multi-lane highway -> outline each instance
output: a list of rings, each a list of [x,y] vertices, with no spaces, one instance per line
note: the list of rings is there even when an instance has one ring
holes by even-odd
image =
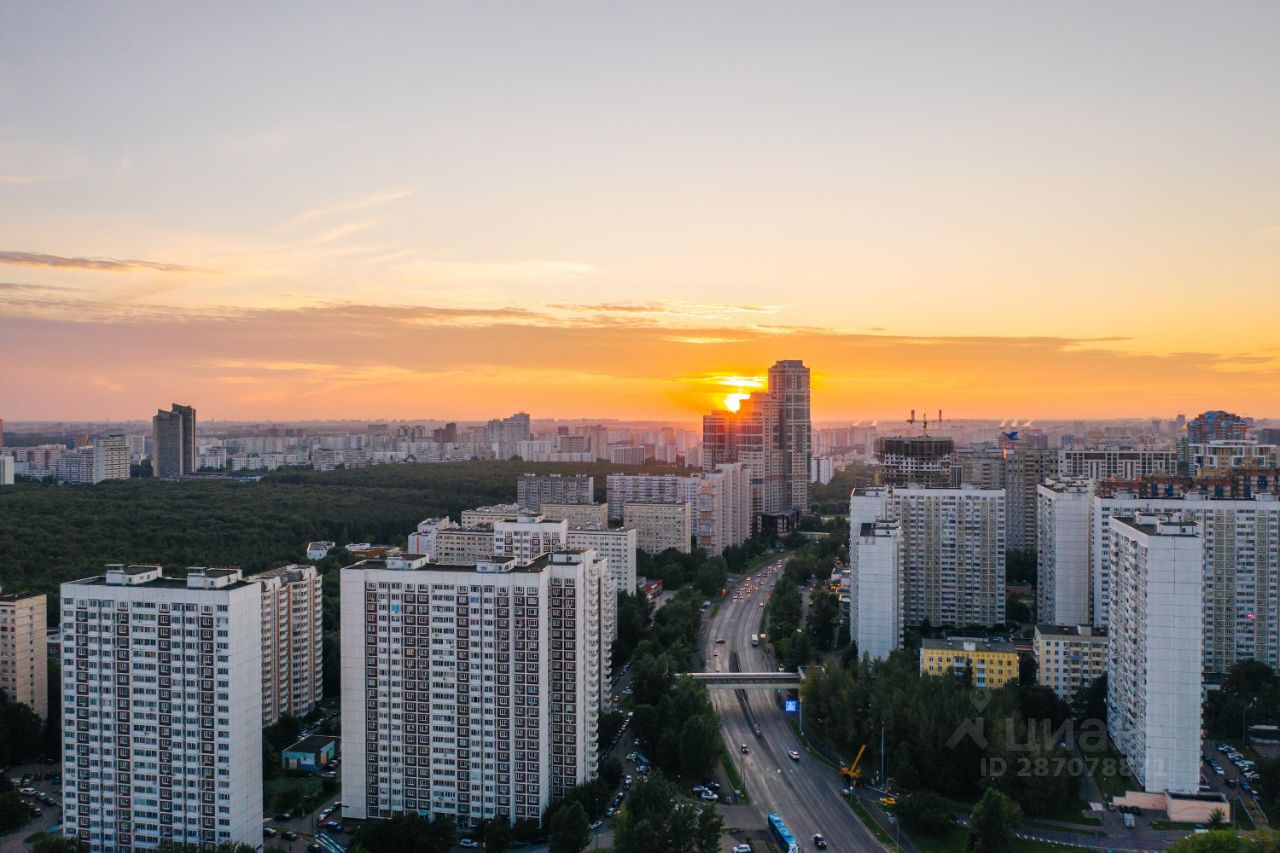
[[[826,837],[831,851],[882,850],[841,796],[841,783],[837,773],[809,756],[788,724],[772,690],[747,690],[746,694],[751,712],[760,728],[762,737],[756,737],[733,690],[718,689],[710,691],[733,759],[741,775],[760,828],[764,828],[768,812],[780,813],[804,850],[813,848],[812,837],[818,832]],[[704,642],[707,671],[729,672],[732,653],[736,651],[742,671],[766,672],[778,667],[764,648],[751,645],[751,636],[760,632],[765,603],[781,571],[783,559],[778,559],[737,582],[708,624]],[[789,757],[791,750],[801,754],[798,762]],[[741,753],[740,744],[747,744],[750,754]]]

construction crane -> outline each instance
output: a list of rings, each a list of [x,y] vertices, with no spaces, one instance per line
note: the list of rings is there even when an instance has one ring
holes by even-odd
[[[866,749],[865,742],[860,748],[852,764],[848,766],[841,767],[840,772],[842,778],[847,778],[851,784],[856,785],[861,784],[862,772],[859,767],[861,759]]]
[[[921,421],[923,426],[923,434],[927,436],[929,424],[927,413],[922,415]],[[910,425],[914,426],[918,421],[916,415],[916,410],[912,409],[910,416],[906,422]],[[938,409],[937,418],[935,422],[935,427],[940,429],[942,422],[942,410]]]

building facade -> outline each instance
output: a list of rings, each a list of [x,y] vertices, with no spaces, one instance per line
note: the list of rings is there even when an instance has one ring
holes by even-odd
[[[622,521],[624,505],[628,503],[693,503],[698,485],[692,477],[669,474],[609,474],[606,481],[606,488],[609,521]]]
[[[594,478],[590,475],[562,474],[552,474],[542,475],[526,473],[517,480],[517,506],[521,511],[537,513],[541,511],[543,503],[560,504],[590,504],[594,502]]]
[[[690,504],[683,503],[626,503],[623,507],[623,526],[637,531],[637,547],[655,556],[670,547],[684,553],[691,552],[691,519]]]
[[[174,403],[168,412],[161,410],[153,417],[153,432],[152,455],[153,477],[169,479],[177,478],[194,473],[197,468],[196,435],[196,413],[194,408]]]
[[[1092,481],[1074,479],[1070,480],[1051,480],[1038,487],[1037,588],[1037,619],[1043,623],[1066,626],[1087,624],[1091,621],[1091,568],[1088,545],[1093,492]]]
[[[43,721],[48,715],[48,697],[47,596],[43,594],[19,593],[0,593],[0,690],[11,700],[29,706]]]
[[[608,513],[608,505],[604,503],[584,503],[580,504],[552,503],[544,502],[541,507],[540,514],[549,519],[564,519],[571,527],[607,527],[609,522]]]
[[[1119,479],[1128,481],[1159,474],[1173,475],[1177,473],[1177,451],[1161,449],[1109,447],[1105,448],[1081,448],[1071,447],[1058,450],[1058,476],[1062,478],[1083,478],[1095,480]]]
[[[256,849],[262,846],[262,747],[261,593],[234,570],[193,570],[184,578],[165,577],[158,566],[108,566],[104,575],[61,585],[62,632],[63,834],[95,853],[152,848],[164,843],[205,847],[240,842]]]
[[[918,486],[933,488],[948,488],[956,485],[956,456],[953,438],[923,435],[917,436],[880,437],[875,440],[876,459],[879,465],[879,482],[884,485],[897,487]]]
[[[853,490],[850,508],[851,540],[864,522],[895,521],[901,524],[904,547],[902,591],[905,625],[919,625],[927,619],[933,626],[986,626],[1005,623],[1005,492],[968,487],[946,489],[874,487]]]
[[[571,549],[594,550],[600,558],[607,560],[608,570],[616,592],[627,592],[632,594],[636,592],[638,539],[636,530],[631,528],[579,527],[569,526],[566,545]]]
[[[434,561],[447,564],[465,564],[488,558],[493,555],[494,537],[492,525],[472,527],[463,527],[455,529],[441,529],[436,536]]]
[[[1038,506],[1038,488],[1041,483],[1057,474],[1058,463],[1057,452],[1048,449],[1019,446],[1008,452],[1005,479],[1007,525],[1006,546],[1011,549],[1036,549],[1038,532],[1037,510]]]
[[[743,463],[721,463],[714,470],[704,472],[693,479],[690,497],[692,521],[698,547],[711,556],[721,555],[727,547],[743,544],[751,536],[750,471]]]
[[[986,639],[957,637],[946,639],[923,639],[920,652],[920,673],[927,675],[943,675],[951,671],[956,677],[965,677],[972,671],[972,682],[975,687],[994,689],[1017,681],[1019,672],[1018,653],[1012,643],[991,641]]]
[[[1035,627],[1033,650],[1037,666],[1037,679],[1040,684],[1050,688],[1064,701],[1070,702],[1081,689],[1106,673],[1106,651],[1108,639],[1104,629],[1096,629],[1087,624],[1072,626],[1040,624]]]
[[[287,565],[247,578],[260,586],[262,602],[263,727],[274,725],[284,714],[300,719],[315,710],[323,696],[323,630],[322,577],[313,565]]]
[[[1107,661],[1107,727],[1114,745],[1126,758],[1131,770],[1147,792],[1197,793],[1200,784],[1202,653],[1200,633],[1192,628],[1201,617],[1202,540],[1198,526],[1175,515],[1141,515],[1110,518],[1109,561],[1112,594]]]
[[[904,626],[903,613],[903,539],[901,526],[895,522],[864,522],[851,548],[853,559],[850,573],[849,596],[851,639],[856,645],[859,657],[869,657],[873,660],[886,659],[891,652],[902,647]]]
[[[405,812],[452,817],[465,827],[487,818],[538,819],[549,802],[596,775],[598,750],[597,718],[607,694],[611,636],[601,617],[605,597],[613,595],[607,573],[592,551],[563,551],[544,555],[525,565],[510,557],[452,566],[415,559],[365,561],[342,570],[342,784],[345,816],[356,818],[388,818]]]

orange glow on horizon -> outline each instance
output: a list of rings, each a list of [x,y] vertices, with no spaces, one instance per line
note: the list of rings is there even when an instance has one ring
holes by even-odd
[[[742,401],[749,399],[750,394],[739,391],[725,395],[723,402],[724,408],[732,412],[738,412]]]

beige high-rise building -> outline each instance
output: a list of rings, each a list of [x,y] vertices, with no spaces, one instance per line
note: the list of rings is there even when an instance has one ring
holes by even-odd
[[[288,565],[246,578],[261,585],[262,601],[263,727],[273,725],[284,715],[301,717],[313,712],[323,695],[323,666],[322,577],[313,565]]]
[[[47,718],[48,708],[47,679],[48,675],[46,611],[47,607],[47,596],[43,594],[7,593],[0,595],[0,690],[12,700],[27,705],[42,719]]]
[[[686,553],[691,552],[691,516],[689,503],[625,503],[623,509],[623,526],[637,530],[637,546],[642,550],[655,555],[669,548]]]

